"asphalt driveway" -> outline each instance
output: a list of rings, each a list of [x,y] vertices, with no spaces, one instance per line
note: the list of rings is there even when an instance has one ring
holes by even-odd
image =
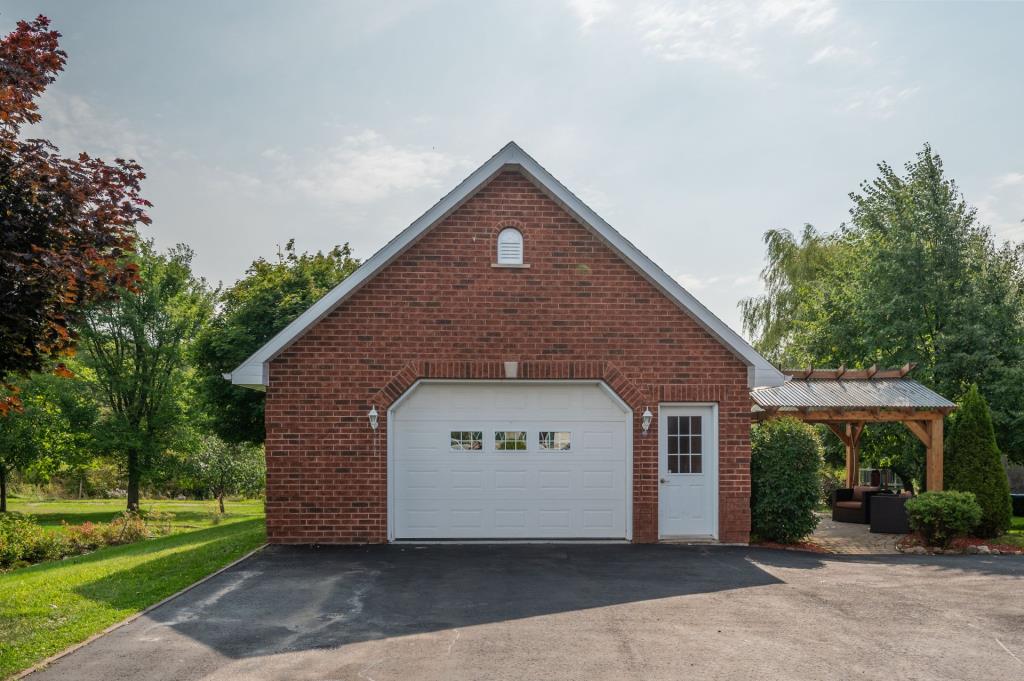
[[[209,679],[365,680],[420,679],[760,679],[1024,679],[1024,560],[1011,557],[898,556],[826,557],[801,553],[728,547],[593,545],[434,545],[323,549],[271,547],[182,596],[30,676],[30,680]]]

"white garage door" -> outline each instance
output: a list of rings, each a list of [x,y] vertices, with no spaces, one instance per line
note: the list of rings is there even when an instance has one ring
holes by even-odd
[[[393,440],[392,486],[394,539],[432,539],[627,538],[628,457],[627,428],[630,414],[599,385],[594,383],[422,383],[396,407],[390,427]]]

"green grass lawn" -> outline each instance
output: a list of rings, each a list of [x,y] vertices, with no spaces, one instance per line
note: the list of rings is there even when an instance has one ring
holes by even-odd
[[[174,534],[129,545],[104,548],[89,554],[0,573],[0,678],[5,678],[157,602],[254,549],[265,541],[262,501],[227,503],[227,515],[217,524],[213,525],[213,502],[143,502],[143,508],[175,512]],[[102,501],[24,502],[16,499],[10,510],[36,514],[46,524],[58,528],[61,518],[71,523],[107,521],[123,511],[124,500]]]
[[[1013,516],[1011,523],[1011,527],[1008,533],[999,538],[996,543],[1012,545],[1024,548],[1024,516]]]
[[[80,524],[86,522],[109,522],[126,511],[125,499],[38,501],[14,498],[8,501],[8,510],[33,515],[39,523],[45,527],[59,528],[63,520],[70,524]],[[140,507],[145,511],[169,512],[174,514],[172,532],[189,531],[211,526],[218,509],[216,501],[143,500]],[[236,520],[243,517],[263,518],[263,502],[259,500],[225,501],[227,516]]]

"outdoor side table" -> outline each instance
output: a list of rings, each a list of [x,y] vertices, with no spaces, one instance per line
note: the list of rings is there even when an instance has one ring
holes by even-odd
[[[905,505],[911,497],[892,494],[877,494],[871,496],[870,527],[870,533],[881,533],[906,534],[910,532]]]

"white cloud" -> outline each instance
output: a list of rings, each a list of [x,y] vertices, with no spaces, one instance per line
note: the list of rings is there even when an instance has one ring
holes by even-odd
[[[836,21],[837,9],[831,0],[765,0],[755,3],[732,0],[709,2],[705,0],[692,0],[688,2],[669,2],[645,5],[636,12],[636,23],[649,50],[666,61],[710,61],[741,70],[751,70],[762,61],[767,34],[779,30],[791,35],[811,36],[829,30]]]
[[[449,155],[432,150],[397,147],[375,131],[367,130],[355,135],[346,137],[338,144],[316,155],[310,162],[300,164],[290,155],[278,149],[268,149],[261,155],[275,164],[278,172],[286,177],[287,184],[307,197],[322,201],[337,203],[363,204],[374,202],[399,192],[432,187],[441,187],[456,169],[466,166],[464,162]]]
[[[40,101],[41,123],[22,128],[22,136],[28,138],[46,138],[58,146],[65,156],[74,156],[83,151],[91,155],[110,159],[114,157],[142,160],[154,155],[160,147],[158,141],[135,130],[130,121],[99,109],[84,98],[76,95],[66,95],[56,90],[49,90]],[[173,150],[159,149],[162,153],[175,154]]]
[[[997,189],[1020,185],[1024,185],[1024,173],[1016,172],[1010,172],[996,179],[993,187]]]
[[[700,291],[716,284],[723,279],[721,276],[715,276],[704,278],[689,274],[684,273],[675,276],[675,278],[683,287],[689,291]]]
[[[747,287],[759,281],[760,278],[758,274],[747,274],[738,276],[733,280],[732,285],[737,288],[743,287]]]
[[[889,86],[884,86],[873,90],[855,92],[849,95],[843,108],[846,112],[861,113],[875,118],[884,119],[893,116],[901,104],[915,96],[920,90],[919,86],[900,88]]]
[[[614,10],[615,6],[612,0],[567,0],[569,7],[577,16],[580,22],[580,29],[585,32],[591,28],[590,27],[604,18]]]
[[[816,51],[808,60],[807,64],[814,64],[826,62],[839,62],[868,63],[871,61],[863,50],[857,49],[844,45],[828,44]]]
[[[988,190],[976,204],[979,220],[991,227],[996,235],[1003,239],[1018,241],[1024,241],[1024,179],[1024,172],[1010,172],[994,179]]]

